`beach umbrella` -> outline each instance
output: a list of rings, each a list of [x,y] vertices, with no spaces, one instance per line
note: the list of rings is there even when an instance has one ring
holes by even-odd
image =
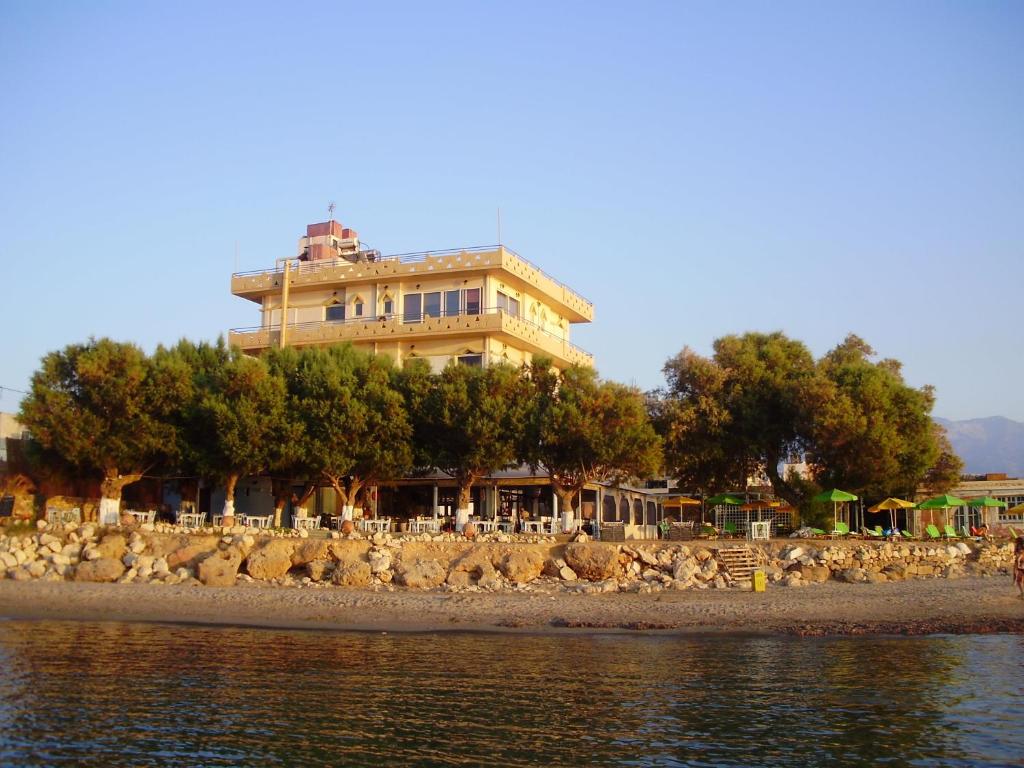
[[[783,504],[780,501],[760,499],[747,502],[741,505],[740,509],[747,512],[747,521],[750,522],[750,512],[754,511],[758,511],[758,520],[760,520],[760,510],[769,509],[779,507]]]
[[[980,509],[991,508],[1007,508],[1008,504],[1004,501],[989,496],[967,499],[967,506]],[[984,513],[982,513],[981,523],[984,523]]]
[[[681,511],[683,507],[690,506],[701,506],[701,501],[685,496],[678,496],[678,497],[666,500],[662,504],[663,509],[677,508]]]
[[[837,514],[838,504],[857,500],[859,498],[855,495],[838,489],[833,489],[823,492],[813,497],[813,501],[820,502],[832,502],[834,506],[834,521],[833,530],[835,530],[837,522]]]
[[[885,511],[889,511],[891,516],[891,526],[890,530],[896,530],[896,521],[895,516],[896,510],[903,509],[911,509],[916,506],[914,503],[901,499],[890,497],[867,509],[869,512],[874,513]]]
[[[706,503],[711,506],[728,505],[741,506],[744,502],[744,500],[732,495],[723,493],[724,494],[719,494],[706,499]]]
[[[1008,509],[1007,510],[1007,515],[1015,515],[1024,514],[1024,503],[1022,503]]]
[[[946,510],[957,507],[964,506],[967,502],[959,498],[946,493],[927,500],[918,504],[918,509],[925,510]],[[948,516],[946,521],[948,524]]]

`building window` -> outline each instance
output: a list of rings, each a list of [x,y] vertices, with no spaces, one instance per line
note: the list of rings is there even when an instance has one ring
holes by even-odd
[[[471,354],[469,355],[462,355],[457,358],[459,364],[474,367],[482,367],[482,361],[483,357],[482,354]]]
[[[423,310],[425,316],[437,318],[441,316],[441,292],[423,293]]]
[[[476,315],[480,314],[480,299],[481,289],[477,288],[467,289],[464,291],[465,303],[465,313],[469,315]]]
[[[458,290],[445,291],[445,316],[458,316],[460,309],[460,291]]]
[[[363,317],[364,304],[362,300],[358,299],[354,302],[354,317]]]
[[[335,303],[326,307],[326,320],[332,322],[345,321],[345,306],[339,303]]]
[[[383,300],[383,312],[385,315],[389,315],[393,314],[394,310],[394,305],[393,300],[389,297],[385,297]]]
[[[519,317],[519,301],[516,299],[500,291],[497,294],[497,308],[505,312],[511,316],[515,317]]]
[[[404,304],[403,321],[407,323],[417,323],[422,321],[422,295],[418,293],[414,294],[408,294],[403,297]]]

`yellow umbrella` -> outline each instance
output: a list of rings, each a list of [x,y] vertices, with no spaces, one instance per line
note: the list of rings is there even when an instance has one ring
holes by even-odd
[[[698,500],[683,496],[681,496],[676,498],[670,499],[663,502],[663,507],[679,507],[696,505],[698,506],[702,503]]]
[[[1013,514],[1024,514],[1024,503],[1021,503],[1006,510],[1004,514],[1008,515]]]
[[[891,517],[891,530],[896,530],[895,517],[895,511],[899,509],[911,509],[916,507],[915,503],[896,498],[890,497],[867,509],[869,512],[876,513],[882,511],[890,511]]]

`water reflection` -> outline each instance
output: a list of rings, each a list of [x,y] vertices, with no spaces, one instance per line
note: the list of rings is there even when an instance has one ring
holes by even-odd
[[[105,765],[118,764],[286,765],[308,763],[384,764],[611,765],[860,765],[868,763],[1018,764],[1024,743],[1018,730],[1024,685],[1021,638],[1012,636],[833,640],[485,635],[381,635],[94,623],[0,622],[0,763]]]

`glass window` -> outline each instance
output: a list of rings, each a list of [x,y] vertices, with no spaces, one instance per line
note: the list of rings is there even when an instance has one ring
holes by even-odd
[[[414,294],[409,294],[404,297],[404,312],[403,321],[407,323],[421,322],[422,318],[422,295],[418,293]]]
[[[441,316],[441,292],[431,292],[423,294],[423,307],[425,316],[437,318]]]
[[[383,311],[385,315],[391,315],[394,311],[394,307],[393,300],[389,298],[385,298],[383,302]]]
[[[460,291],[456,290],[445,292],[445,316],[455,316],[459,314],[460,304]]]
[[[480,314],[480,297],[481,289],[477,288],[465,289],[465,313],[471,315],[476,315]]]
[[[357,317],[363,317],[363,307],[364,306],[362,301],[356,301],[354,304],[354,315]]]
[[[508,308],[508,296],[502,292],[498,291],[497,294],[497,299],[496,303],[497,309],[507,312]]]
[[[482,354],[477,354],[473,355],[463,355],[458,357],[459,364],[466,365],[473,367],[482,367]]]
[[[520,301],[514,298],[510,297],[508,299],[508,312],[511,316],[515,317],[519,317],[519,313]]]
[[[334,304],[326,307],[326,321],[341,321],[345,320],[345,306],[342,304]]]

